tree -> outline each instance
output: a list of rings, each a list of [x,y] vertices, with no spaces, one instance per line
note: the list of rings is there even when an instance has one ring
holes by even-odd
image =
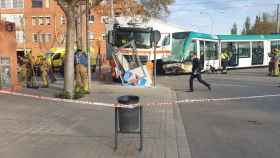
[[[64,91],[70,94],[70,98],[71,97],[73,96],[74,86],[74,51],[76,38],[76,33],[77,25],[76,21],[78,17],[85,14],[85,11],[78,12],[80,11],[79,9],[82,4],[79,2],[84,2],[87,0],[56,0],[59,6],[60,6],[64,13],[66,18],[67,23],[66,24],[66,53],[65,57],[64,74]],[[168,5],[172,4],[175,0],[140,0],[140,4],[145,8],[145,12],[149,15],[154,17],[158,17],[163,14],[169,12],[168,9]],[[97,6],[104,0],[88,0],[90,4],[90,8],[92,8]],[[122,0],[114,0],[117,1],[122,2]],[[137,0],[132,0],[137,2],[139,1]]]
[[[232,28],[230,32],[231,32],[232,35],[237,35],[238,31],[237,25],[238,24],[234,23]]]
[[[250,17],[247,17],[245,21],[244,28],[245,26],[244,30],[245,28],[245,34],[250,34],[251,30],[251,26]]]
[[[143,4],[144,8],[145,8],[146,14],[152,17],[159,17],[166,16],[170,13],[168,7],[170,5],[176,1],[174,0],[140,0],[140,3]]]
[[[76,27],[75,23],[76,19],[76,13],[77,5],[81,5],[78,3],[82,1],[80,0],[57,0],[58,5],[60,6],[64,13],[66,18],[67,23],[66,24],[66,53],[65,57],[64,74],[64,91],[68,93],[69,93],[70,97],[74,96],[73,95],[74,87],[74,50],[75,44],[76,38],[75,40],[76,32]],[[99,4],[102,0],[91,0],[91,6],[95,6]]]

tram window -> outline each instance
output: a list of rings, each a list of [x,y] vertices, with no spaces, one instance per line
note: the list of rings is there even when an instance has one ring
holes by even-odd
[[[271,41],[271,52],[273,52],[273,50],[277,48],[278,49],[280,49],[280,41]]]
[[[264,43],[262,42],[253,42],[252,45],[252,49],[253,53],[263,53],[264,51]]]
[[[205,48],[204,45],[204,41],[200,41],[199,46],[200,44],[200,59],[204,59]]]
[[[194,55],[192,54],[197,54],[197,42],[194,40],[193,40],[190,47],[190,56]]]
[[[170,45],[170,35],[169,34],[163,38],[162,42],[162,46],[165,46]]]
[[[250,56],[250,43],[248,42],[239,42],[238,45],[238,49],[239,57],[242,58],[249,58]]]
[[[205,58],[207,60],[217,60],[218,58],[218,44],[215,42],[206,41],[205,44],[205,49],[206,53]]]

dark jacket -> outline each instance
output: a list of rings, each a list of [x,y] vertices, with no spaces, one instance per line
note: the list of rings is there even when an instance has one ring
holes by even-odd
[[[201,72],[201,63],[199,59],[198,58],[194,58],[192,61],[192,74],[200,74]]]

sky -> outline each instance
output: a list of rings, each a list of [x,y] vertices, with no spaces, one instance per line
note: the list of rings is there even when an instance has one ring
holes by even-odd
[[[254,23],[256,15],[260,15],[262,12],[276,13],[277,3],[280,3],[280,0],[176,0],[176,2],[169,7],[171,12],[167,19],[168,22],[181,26],[191,30],[205,33],[222,34],[229,34],[231,28],[234,22],[236,22],[238,27],[238,31],[241,32],[246,18],[248,15],[251,19],[251,23]]]

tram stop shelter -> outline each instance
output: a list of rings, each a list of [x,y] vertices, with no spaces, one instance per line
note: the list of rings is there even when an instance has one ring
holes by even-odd
[[[17,66],[16,45],[16,39],[15,24],[10,22],[8,22],[0,21],[0,90],[10,90],[15,91],[13,90],[18,90],[20,87],[17,81]]]

